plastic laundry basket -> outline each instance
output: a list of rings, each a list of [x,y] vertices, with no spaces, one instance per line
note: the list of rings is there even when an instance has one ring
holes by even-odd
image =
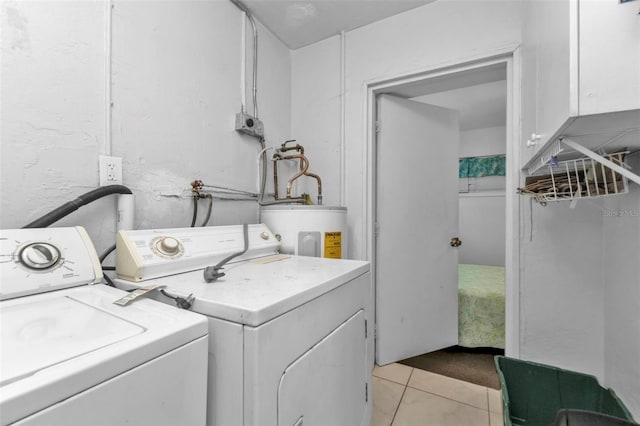
[[[501,383],[503,399],[504,419],[505,426],[518,425],[548,425],[553,424],[557,412],[562,409],[575,409],[586,410],[605,414],[628,420],[634,420],[628,410],[611,389],[601,387],[594,376],[589,375],[545,365],[502,356],[495,356],[494,359]]]

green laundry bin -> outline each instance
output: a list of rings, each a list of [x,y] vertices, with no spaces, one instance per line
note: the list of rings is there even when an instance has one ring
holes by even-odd
[[[591,411],[617,417],[628,420],[634,420],[628,410],[611,389],[601,387],[594,376],[588,375],[551,366],[503,356],[495,356],[494,360],[501,384],[502,392],[504,420],[505,426],[519,425],[524,426],[553,424],[557,412],[562,409],[575,409]]]

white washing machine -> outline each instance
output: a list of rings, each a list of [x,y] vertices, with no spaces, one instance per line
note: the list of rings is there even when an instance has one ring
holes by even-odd
[[[165,290],[172,297],[179,296],[192,302],[192,310],[207,316],[209,323],[209,365],[207,425],[306,425],[369,425],[371,416],[371,393],[370,378],[373,365],[371,291],[371,278],[369,262],[283,255],[277,253],[279,244],[272,232],[264,225],[249,225],[245,230],[240,226],[229,226],[141,231],[120,231],[117,240],[117,275],[116,286],[129,289],[152,283],[166,286]],[[202,268],[244,251],[221,269],[225,275],[212,282],[205,282]],[[171,299],[156,293],[153,297],[171,304]]]
[[[94,247],[83,228],[8,229],[0,231],[0,305],[1,327],[0,390],[0,424],[5,425],[196,425],[205,423],[208,327],[205,317],[149,300],[138,300],[123,307],[113,303],[130,293],[100,284],[102,273]]]

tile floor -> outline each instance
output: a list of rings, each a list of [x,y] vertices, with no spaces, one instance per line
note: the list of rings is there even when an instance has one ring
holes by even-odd
[[[500,391],[395,363],[382,367],[376,366],[372,376],[373,398],[373,410],[371,426],[404,426],[408,425],[425,426],[503,426],[501,395]]]

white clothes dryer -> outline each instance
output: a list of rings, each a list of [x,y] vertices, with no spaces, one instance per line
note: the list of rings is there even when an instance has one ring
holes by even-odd
[[[207,316],[209,324],[209,367],[207,425],[324,425],[368,425],[371,417],[371,392],[370,379],[373,366],[371,280],[369,262],[283,255],[277,253],[279,244],[272,232],[263,224],[247,226],[232,226],[142,231],[121,231],[117,238],[117,287],[132,289],[151,282],[165,286],[168,295],[192,302],[192,310]],[[212,282],[205,282],[202,268],[234,254],[239,255],[221,269],[225,275]],[[171,303],[170,299],[156,293],[154,298]],[[243,243],[245,231],[247,243]]]
[[[0,391],[0,424],[5,425],[196,425],[205,423],[208,327],[205,317],[149,300],[138,300],[124,307],[113,303],[130,293],[100,284],[102,273],[94,247],[83,227],[0,230],[0,306],[1,328]]]

